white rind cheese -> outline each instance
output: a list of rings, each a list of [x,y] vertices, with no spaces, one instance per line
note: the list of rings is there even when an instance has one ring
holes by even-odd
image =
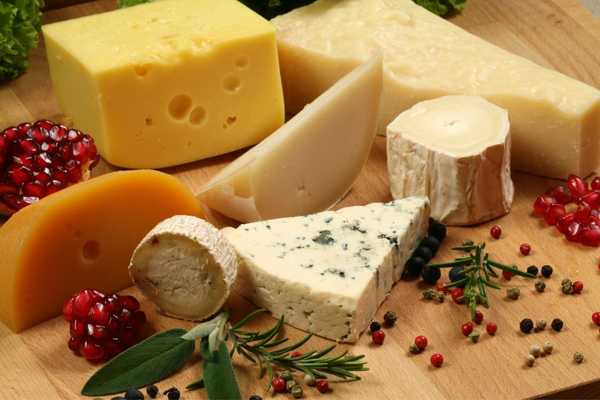
[[[273,134],[226,167],[209,182],[199,194],[199,198],[211,208],[235,220],[246,222],[308,214],[328,209],[339,201],[349,190],[367,161],[376,131],[376,122],[382,83],[382,55],[377,55],[344,77]]]
[[[328,211],[308,216],[279,219],[242,225],[236,229],[226,228],[222,231],[239,255],[240,266],[237,290],[257,305],[268,309],[276,316],[285,315],[286,322],[296,327],[336,341],[355,342],[371,321],[378,307],[386,297],[395,282],[400,279],[406,262],[427,231],[429,215],[429,201],[423,197],[413,197],[385,204],[379,203],[345,208],[338,211]]]
[[[129,268],[131,278],[145,296],[155,303],[163,313],[175,317],[190,320],[202,320],[217,312],[225,302],[236,279],[238,268],[237,257],[232,247],[219,230],[204,220],[190,216],[175,216],[160,223],[150,231],[135,250]]]
[[[401,114],[387,127],[387,162],[392,195],[396,199],[412,196],[428,196],[431,202],[431,216],[447,225],[471,225],[484,222],[508,213],[513,202],[514,189],[510,174],[510,126],[507,112],[482,98],[474,96],[447,96],[421,102]]]
[[[276,27],[287,114],[297,112],[378,48],[384,53],[384,83],[379,119],[379,133],[384,134],[387,126],[398,114],[421,101],[451,94],[479,95],[509,111],[511,121],[513,165],[515,169],[546,176],[563,178],[571,174],[586,176],[597,167],[600,153],[600,90],[552,70],[547,69],[497,47],[463,30],[452,23],[434,15],[410,0],[319,0],[310,5],[296,9],[271,21]]]

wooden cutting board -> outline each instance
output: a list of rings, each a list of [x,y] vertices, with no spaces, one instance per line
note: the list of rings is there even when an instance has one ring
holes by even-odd
[[[535,293],[532,281],[513,279],[509,284],[521,287],[522,298],[515,302],[504,299],[504,291],[492,294],[492,309],[484,311],[487,320],[494,320],[500,328],[495,338],[483,334],[480,344],[472,344],[461,335],[459,326],[468,319],[467,308],[450,303],[434,304],[420,300],[421,285],[416,282],[399,282],[378,313],[379,318],[389,309],[399,314],[398,327],[387,330],[385,346],[371,346],[369,336],[365,335],[350,351],[365,354],[371,370],[363,375],[363,382],[334,385],[329,399],[516,399],[546,396],[569,398],[600,398],[600,385],[589,384],[600,379],[600,352],[598,329],[590,323],[591,313],[600,308],[599,250],[569,243],[529,214],[536,195],[557,182],[515,173],[516,197],[512,213],[496,222],[502,225],[505,235],[497,242],[489,238],[489,223],[476,228],[452,228],[437,260],[448,260],[452,255],[447,249],[465,239],[486,240],[491,253],[502,262],[526,265],[551,263],[556,269],[544,294]],[[502,47],[600,88],[600,23],[575,0],[469,0],[466,12],[451,19],[458,25]],[[68,326],[58,317],[18,335],[10,332],[0,323],[0,399],[78,399],[80,389],[96,368],[67,350]],[[19,122],[41,118],[61,119],[61,115],[51,88],[42,44],[34,53],[30,70],[18,80],[0,86],[0,129]],[[385,142],[378,137],[368,164],[351,192],[337,207],[390,200],[385,162]],[[167,170],[195,191],[238,153]],[[114,9],[114,0],[102,0],[47,12],[45,17],[48,22]],[[562,333],[544,332],[525,336],[518,331],[518,322],[525,317],[550,320],[560,316],[567,326]],[[264,396],[265,381],[257,381],[255,367],[237,361],[237,373],[244,396],[259,394]],[[534,369],[523,366],[530,344],[547,341],[555,343],[555,354],[539,360]],[[158,315],[149,302],[143,302],[142,307],[148,313],[151,330],[192,325]],[[163,390],[173,386],[182,387],[200,377],[201,369],[195,362],[175,377],[159,385]],[[586,287],[582,296],[565,296],[560,293],[560,280],[564,277],[584,280]],[[414,336],[425,334],[431,343],[425,354],[410,356],[407,349]],[[238,317],[252,308],[244,300],[233,298],[228,305]],[[446,362],[441,370],[430,367],[428,358],[434,352],[443,352]],[[531,243],[534,252],[526,258],[518,254],[518,247],[521,242]],[[586,361],[580,365],[573,364],[572,353],[580,350],[586,353]],[[204,399],[205,391],[184,393],[183,399]],[[264,328],[275,321],[266,315],[253,325]],[[298,339],[303,333],[286,326],[286,334]],[[315,339],[306,348],[327,345],[327,340]],[[103,173],[113,168],[103,163],[95,173]],[[306,397],[320,396],[314,389],[306,388]],[[226,220],[213,216],[216,223],[223,224]],[[140,295],[134,288],[127,291]]]

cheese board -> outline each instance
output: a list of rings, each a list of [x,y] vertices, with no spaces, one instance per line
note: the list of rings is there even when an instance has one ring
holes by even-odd
[[[370,336],[363,334],[355,346],[340,345],[356,354],[365,354],[369,369],[358,383],[332,384],[333,391],[326,395],[333,399],[372,398],[415,398],[434,399],[469,398],[597,397],[600,390],[592,384],[599,379],[600,351],[595,345],[599,334],[589,316],[600,307],[598,249],[571,243],[531,214],[533,200],[556,182],[513,171],[515,198],[510,215],[475,227],[450,227],[447,239],[437,256],[436,261],[449,260],[453,255],[449,248],[469,239],[488,242],[488,252],[501,262],[523,266],[553,264],[555,271],[544,294],[537,294],[529,282],[516,279],[510,284],[521,288],[522,297],[517,303],[504,298],[504,290],[490,294],[493,305],[490,310],[483,309],[487,320],[497,322],[499,329],[495,337],[483,335],[479,344],[469,343],[458,329],[468,317],[467,308],[452,303],[434,304],[423,301],[420,294],[424,288],[419,281],[398,281],[376,315],[379,321],[388,309],[398,313],[397,327],[386,330],[387,337],[384,346],[373,346]],[[576,78],[595,87],[600,87],[600,58],[596,51],[600,42],[600,23],[575,0],[511,1],[496,2],[471,0],[464,12],[451,18],[451,22],[507,50]],[[0,398],[79,399],[82,386],[97,367],[71,354],[67,348],[68,326],[61,318],[56,318],[16,334],[0,324],[0,382],[5,388]],[[45,51],[42,44],[32,55],[32,65],[26,74],[14,81],[0,86],[0,128],[42,118],[63,119],[49,77]],[[366,165],[352,189],[334,208],[339,208],[391,200],[386,164],[386,138],[377,137]],[[244,151],[234,153],[163,170],[178,178],[195,193],[224,167]],[[53,22],[115,9],[113,0],[100,0],[46,12],[44,22]],[[148,315],[148,333],[176,327],[190,328],[192,324],[163,316],[134,288],[124,290],[142,299],[142,308]],[[265,380],[257,379],[254,367],[238,358],[235,365],[243,397],[255,394],[265,396]],[[527,317],[535,320],[561,318],[567,327],[560,333],[549,331],[528,335],[519,332],[519,321]],[[530,345],[548,340],[554,343],[554,353],[538,361],[534,368],[525,367],[523,361]],[[197,362],[187,365],[183,372],[160,384],[161,390],[174,386],[182,388],[199,378],[201,371]],[[560,280],[565,277],[585,281],[584,293],[579,296],[566,296],[560,292]],[[226,304],[236,320],[253,308],[245,299],[234,296]],[[413,355],[407,350],[416,335],[426,335],[430,343],[427,354]],[[208,220],[220,227],[235,225],[233,221],[216,213],[209,213]],[[431,352],[444,353],[444,368],[437,369],[428,365]],[[273,324],[274,319],[264,314],[251,325],[263,329]],[[503,237],[494,241],[488,232],[493,224],[502,225]],[[97,176],[117,169],[102,161],[93,173]],[[581,365],[573,363],[572,354],[584,350],[587,359]],[[531,243],[532,253],[526,257],[519,254],[519,243]],[[183,393],[183,399],[207,398],[204,391]],[[304,333],[286,325],[286,335],[299,339]],[[326,346],[329,341],[317,337],[309,346]],[[307,398],[321,396],[315,389],[304,392]]]

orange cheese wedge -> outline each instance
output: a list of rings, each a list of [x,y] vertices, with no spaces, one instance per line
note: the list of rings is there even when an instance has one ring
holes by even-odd
[[[174,177],[157,171],[140,170],[132,171],[114,172],[73,186],[51,195],[13,215],[4,226],[0,227],[0,320],[13,330],[18,332],[60,314],[65,300],[79,290],[86,288],[93,288],[109,293],[131,286],[128,270],[129,260],[135,248],[149,230],[164,219],[177,214],[201,216],[202,212],[199,204],[190,191]]]

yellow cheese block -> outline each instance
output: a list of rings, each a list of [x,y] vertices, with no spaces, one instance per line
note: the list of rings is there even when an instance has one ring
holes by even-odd
[[[200,205],[189,190],[174,177],[157,171],[142,170],[111,173],[73,186],[51,195],[13,215],[0,229],[0,320],[13,330],[17,332],[60,314],[64,301],[75,292],[85,288],[93,288],[107,292],[113,292],[128,287],[131,283],[128,273],[129,260],[136,246],[149,230],[162,220],[177,214],[202,216]]]
[[[72,118],[76,126],[94,137],[103,157],[114,165],[130,168],[157,168],[181,164],[225,153],[256,144],[284,123],[284,108],[274,28],[270,23],[235,0],[165,0],[43,26],[51,77],[60,105],[64,113]]]

